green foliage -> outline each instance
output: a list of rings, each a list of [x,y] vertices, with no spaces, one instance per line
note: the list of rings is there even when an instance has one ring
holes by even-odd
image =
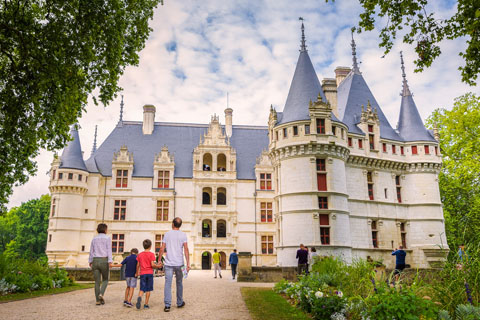
[[[95,93],[92,97],[96,104],[98,100],[106,106],[120,89],[118,82],[126,67],[139,64],[138,52],[143,48],[151,30],[147,23],[153,16],[153,10],[161,0],[65,0],[33,1],[12,0],[0,2],[0,181],[0,206],[6,202],[14,184],[24,184],[36,171],[36,164],[33,160],[41,148],[56,150],[62,148],[69,138],[69,126],[75,123],[86,107],[88,95]]]
[[[458,305],[454,317],[451,317],[447,311],[443,310],[442,309],[439,313],[438,320],[476,320],[480,319],[480,307],[476,307],[472,305]]]
[[[438,126],[441,150],[443,158],[443,166],[439,178],[440,192],[443,205],[448,244],[450,248],[457,248],[459,244],[472,242],[479,243],[480,225],[480,108],[480,97],[472,93],[468,93],[456,99],[452,111],[442,108],[436,109],[425,123],[431,128]]]
[[[29,259],[35,259],[45,257],[45,250],[47,239],[48,219],[50,211],[50,205],[51,199],[49,195],[44,195],[39,199],[34,199],[21,204],[21,206],[13,208],[3,216],[0,216],[0,230],[3,231],[0,237],[0,252],[10,259],[20,258]]]
[[[385,49],[385,54],[390,53],[397,35],[403,35],[403,42],[409,44],[415,44],[415,50],[418,56],[415,61],[416,67],[415,72],[423,71],[426,67],[430,67],[432,63],[441,53],[439,43],[444,40],[450,40],[458,38],[466,38],[467,48],[458,54],[465,60],[465,65],[458,68],[462,73],[462,81],[472,86],[476,85],[476,80],[480,71],[480,26],[480,6],[478,0],[457,0],[457,11],[450,17],[441,20],[428,6],[428,0],[410,0],[406,1],[388,0],[359,0],[364,11],[360,15],[360,19],[357,32],[374,30],[376,21],[386,18],[389,22],[381,29],[380,36],[381,41],[380,46]]]

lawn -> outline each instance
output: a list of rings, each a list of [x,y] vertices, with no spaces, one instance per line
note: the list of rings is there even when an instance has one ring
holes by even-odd
[[[268,319],[284,320],[291,319],[312,319],[300,310],[294,307],[284,298],[280,295],[276,293],[270,288],[262,288],[242,287],[241,292],[251,316],[253,320]]]
[[[35,291],[31,292],[21,293],[16,293],[0,296],[0,303],[4,303],[32,298],[38,297],[46,295],[50,295],[64,293],[78,290],[87,289],[94,287],[93,283],[76,283],[67,287]]]

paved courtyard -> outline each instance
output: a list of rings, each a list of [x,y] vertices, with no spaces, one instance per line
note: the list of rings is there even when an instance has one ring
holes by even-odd
[[[225,270],[223,279],[213,279],[213,271],[202,271],[192,270],[189,275],[188,279],[184,280],[184,298],[186,305],[182,310],[172,306],[170,313],[163,312],[163,299],[164,277],[156,277],[154,289],[150,301],[150,310],[127,308],[123,306],[125,282],[121,281],[110,282],[105,295],[106,304],[102,306],[95,306],[94,289],[86,289],[62,294],[46,296],[25,300],[0,304],[0,319],[87,319],[207,319],[233,319],[238,320],[251,319],[240,292],[240,286],[265,286],[270,287],[274,284],[240,283],[231,280],[230,270]],[[175,297],[175,285],[171,296]],[[138,285],[134,296],[136,297],[138,290]]]

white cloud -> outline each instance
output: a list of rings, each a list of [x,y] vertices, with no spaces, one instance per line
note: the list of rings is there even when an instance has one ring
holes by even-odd
[[[339,1],[326,3],[322,1],[245,1],[241,2],[213,0],[191,1],[168,1],[157,9],[151,25],[154,30],[140,55],[140,66],[127,68],[121,80],[125,104],[124,119],[142,121],[143,104],[154,104],[157,108],[156,121],[207,123],[213,113],[222,115],[226,105],[226,93],[229,92],[230,104],[234,109],[234,124],[266,125],[270,103],[282,111],[298,56],[300,41],[299,16],[304,17],[309,54],[320,79],[333,77],[335,66],[351,66],[350,29],[358,20],[360,7],[357,1]],[[451,107],[454,97],[476,90],[461,83],[458,67],[463,63],[457,52],[466,45],[464,38],[442,43],[442,55],[431,68],[422,73],[413,73],[414,49],[397,41],[391,53],[382,59],[383,53],[378,47],[380,21],[376,30],[355,36],[361,71],[392,126],[397,124],[400,104],[401,75],[398,51],[403,50],[408,80],[421,116],[425,118],[437,107]],[[80,121],[82,146],[87,159],[92,148],[94,127],[97,123],[99,144],[107,137],[118,121],[120,96],[106,108],[90,105]],[[53,154],[43,150],[38,159],[38,174],[22,187],[16,187],[9,203],[10,207],[48,192],[48,177],[44,174],[50,167]],[[449,16],[456,8],[447,1],[436,2],[430,8],[441,16]]]

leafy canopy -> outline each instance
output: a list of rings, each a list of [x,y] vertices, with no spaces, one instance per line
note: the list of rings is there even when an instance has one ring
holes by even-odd
[[[480,225],[480,105],[480,97],[472,93],[468,93],[456,99],[452,111],[441,108],[435,110],[426,122],[429,127],[438,126],[440,137],[440,143],[443,159],[443,166],[439,178],[439,182],[442,202],[444,206],[444,212],[447,237],[450,248],[455,248],[462,242],[468,243],[473,242],[479,243]]]
[[[414,62],[416,66],[415,72],[423,71],[426,67],[430,67],[432,63],[441,53],[438,43],[447,39],[466,38],[467,48],[458,54],[465,60],[465,65],[459,67],[462,75],[462,81],[472,86],[476,85],[476,80],[480,72],[480,0],[457,0],[457,11],[450,18],[440,19],[433,12],[429,12],[428,0],[359,0],[364,11],[360,15],[360,20],[357,28],[357,32],[374,30],[376,20],[380,18],[387,18],[389,22],[381,29],[380,36],[381,41],[380,46],[385,49],[385,54],[389,54],[398,33],[403,34],[403,43],[414,44],[418,57]]]
[[[62,148],[69,138],[69,126],[76,122],[85,108],[89,94],[96,93],[93,97],[95,103],[109,104],[120,89],[118,82],[126,66],[139,64],[138,52],[143,48],[151,30],[147,23],[153,16],[153,10],[161,0],[38,0],[30,1],[12,0],[0,2],[0,206],[4,205],[12,191],[12,186],[25,183],[36,171],[36,164],[32,159],[38,155],[40,148],[54,150]]]

